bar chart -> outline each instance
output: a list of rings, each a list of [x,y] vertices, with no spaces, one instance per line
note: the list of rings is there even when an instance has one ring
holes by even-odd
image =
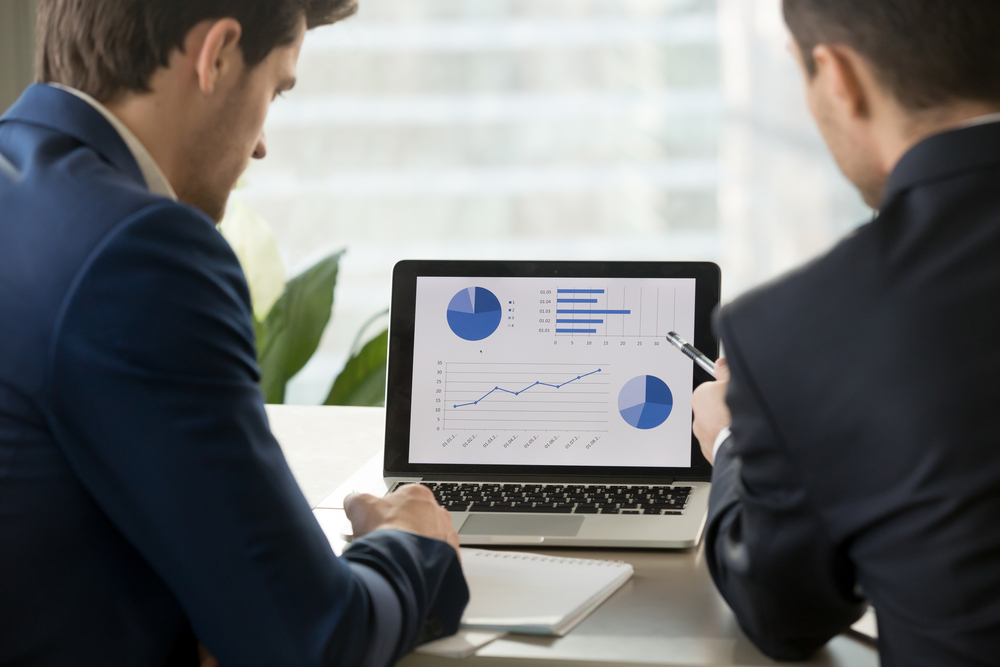
[[[646,288],[627,285],[619,288],[556,288],[556,336],[586,336],[636,338],[654,338],[662,336],[676,327],[677,317],[677,297],[676,288]]]

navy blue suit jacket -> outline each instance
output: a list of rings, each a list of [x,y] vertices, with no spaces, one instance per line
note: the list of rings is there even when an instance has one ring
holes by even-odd
[[[945,133],[924,140],[903,157],[889,180],[879,216],[819,260],[740,299],[723,310],[718,322],[732,371],[728,400],[733,415],[732,438],[721,447],[714,471],[706,545],[711,574],[750,637],[770,656],[794,659],[809,655],[861,615],[866,597],[877,609],[883,666],[997,665],[1000,660],[1000,122]]]
[[[196,209],[149,194],[135,160],[116,131],[97,111],[70,93],[36,84],[0,119],[0,151],[20,173],[18,180],[0,172],[0,665],[182,665],[196,662],[196,636],[226,665],[381,665],[396,661],[419,640],[454,632],[469,595],[454,549],[442,542],[397,531],[381,531],[360,540],[338,559],[313,516],[269,430],[258,381],[249,291],[238,261],[209,218]]]

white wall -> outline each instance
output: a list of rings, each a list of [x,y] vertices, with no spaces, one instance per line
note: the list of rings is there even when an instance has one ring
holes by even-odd
[[[0,114],[10,106],[33,79],[34,47],[35,0],[0,0]]]

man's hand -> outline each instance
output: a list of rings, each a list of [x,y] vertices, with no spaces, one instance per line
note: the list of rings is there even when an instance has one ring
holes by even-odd
[[[352,494],[346,497],[344,503],[345,512],[352,524],[355,538],[380,529],[397,529],[448,542],[458,553],[459,539],[448,512],[439,505],[428,488],[419,484],[407,484],[382,499],[366,494]]]
[[[720,358],[715,365],[717,381],[701,384],[694,393],[692,400],[692,406],[694,414],[694,434],[698,439],[705,458],[714,465],[714,444],[720,432],[731,425],[731,414],[726,403],[726,395],[730,374],[726,358]]]

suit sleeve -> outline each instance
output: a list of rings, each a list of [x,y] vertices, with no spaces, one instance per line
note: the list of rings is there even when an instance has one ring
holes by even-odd
[[[720,448],[714,467],[706,537],[707,562],[713,579],[750,639],[768,656],[782,660],[804,660],[860,617],[866,605],[854,593],[854,572],[845,548],[830,541],[818,514],[813,508],[790,457],[783,449],[779,435],[772,425],[765,405],[756,394],[736,340],[727,330],[725,316],[719,320],[732,374],[727,400],[733,416],[732,435]]]
[[[313,516],[269,429],[258,382],[248,290],[235,255],[207,219],[192,210],[172,203],[156,205],[124,221],[92,254],[75,282],[58,318],[49,354],[47,386],[50,424],[73,470],[102,509],[175,595],[201,641],[226,665],[386,665],[397,661],[419,641],[455,632],[469,594],[454,549],[442,542],[399,531],[380,531],[361,540],[338,560]]]

